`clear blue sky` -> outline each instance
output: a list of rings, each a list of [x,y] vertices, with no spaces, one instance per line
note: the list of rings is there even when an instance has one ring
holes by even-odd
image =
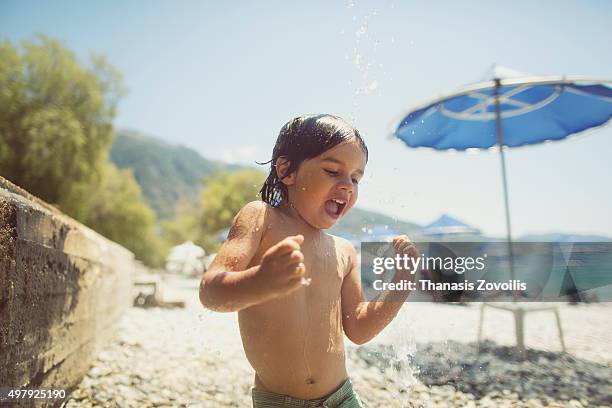
[[[116,126],[132,128],[171,142],[193,148],[206,157],[250,164],[268,159],[280,127],[290,118],[301,113],[330,112],[351,119],[365,136],[371,153],[358,205],[417,223],[429,223],[444,212],[483,229],[486,234],[505,235],[505,226],[499,155],[493,152],[473,154],[413,150],[385,137],[394,118],[411,107],[481,78],[493,63],[540,75],[576,74],[612,79],[612,2],[594,1],[441,2],[365,1],[271,2],[137,1],[4,1],[0,1],[0,35],[13,40],[30,39],[37,31],[59,39],[85,62],[90,52],[102,53],[123,72],[129,92],[121,104]],[[507,153],[508,178],[513,231],[515,235],[550,232],[596,233],[612,235],[612,186],[609,159],[612,149],[612,126],[564,141],[515,149]]]

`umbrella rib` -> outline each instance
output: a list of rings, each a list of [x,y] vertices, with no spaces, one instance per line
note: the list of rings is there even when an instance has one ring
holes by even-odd
[[[488,101],[484,101],[478,103],[462,112],[461,113],[467,114],[478,113],[478,111],[483,112],[481,111],[485,110],[488,105]]]
[[[521,101],[510,99],[511,98],[500,97],[500,103],[521,107],[530,107],[531,105],[527,103]]]
[[[473,106],[463,111],[462,113],[466,114],[477,113],[477,111],[486,111],[486,107],[491,103],[493,99],[489,95],[477,93],[469,94],[469,96],[473,97],[476,96],[479,100],[480,98],[480,102],[479,102]]]
[[[524,91],[530,88],[531,88],[531,86],[525,85],[521,85],[504,93],[499,95],[501,99],[502,98],[504,97],[508,98]]]
[[[516,100],[510,98],[530,88],[530,86],[525,85],[521,85],[505,93],[499,95],[499,102],[502,103],[520,107],[522,108],[529,107],[531,104]]]
[[[494,98],[490,95],[478,92],[472,92],[467,95],[474,95],[481,98],[481,99],[486,98],[490,99]]]

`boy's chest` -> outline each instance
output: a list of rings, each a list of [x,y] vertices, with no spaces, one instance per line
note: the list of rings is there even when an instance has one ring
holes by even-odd
[[[321,296],[325,298],[336,297],[339,293],[344,278],[349,271],[350,264],[348,254],[340,248],[334,238],[323,233],[319,237],[310,237],[306,236],[304,242],[301,246],[301,251],[304,257],[304,264],[306,268],[306,278],[310,278],[311,282],[308,288],[311,295]],[[268,231],[264,238],[264,248],[268,248],[288,236],[297,234],[293,231],[279,231]]]
[[[348,272],[348,264],[345,255],[336,248],[332,246],[322,247],[309,247],[309,245],[302,246],[302,252],[304,256],[304,262],[306,269],[306,277],[312,279],[309,288],[312,294],[318,294],[326,298],[333,297],[339,293],[344,277]]]

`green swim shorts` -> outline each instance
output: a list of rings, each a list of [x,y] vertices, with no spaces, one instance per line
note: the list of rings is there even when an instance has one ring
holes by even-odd
[[[330,395],[323,398],[311,400],[306,400],[294,398],[286,395],[278,394],[253,388],[252,392],[253,408],[279,408],[283,407],[292,408],[313,408],[317,407],[328,408],[363,408],[362,402],[353,388],[351,380],[347,379],[342,386]]]

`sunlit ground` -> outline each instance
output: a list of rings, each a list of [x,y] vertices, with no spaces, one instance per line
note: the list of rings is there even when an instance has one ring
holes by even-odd
[[[562,353],[553,313],[543,312],[526,315],[525,342],[530,349],[526,360],[518,360],[513,354],[514,336],[513,317],[508,313],[487,309],[483,334],[486,340],[479,355],[475,348],[480,305],[457,306],[426,303],[407,303],[394,322],[371,343],[358,348],[347,341],[347,366],[356,388],[365,403],[372,407],[509,406],[603,406],[611,404],[612,352],[608,343],[612,337],[611,304],[559,305],[568,354]],[[117,338],[103,350],[92,368],[66,405],[72,407],[98,404],[124,406],[149,406],[238,407],[249,406],[253,372],[243,354],[235,313],[225,314],[207,312],[200,306],[197,295],[197,280],[174,278],[167,281],[165,295],[169,298],[187,300],[186,308],[173,310],[130,308],[120,322]]]

